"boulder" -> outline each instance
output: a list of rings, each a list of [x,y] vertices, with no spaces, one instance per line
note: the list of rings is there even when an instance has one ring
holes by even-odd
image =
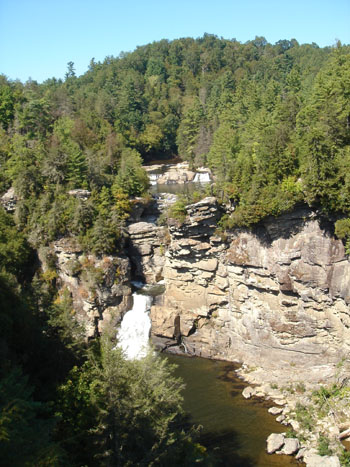
[[[295,459],[298,460],[302,460],[307,450],[305,447],[301,447],[303,448],[300,448],[298,452],[295,456]]]
[[[245,388],[244,389],[242,392],[243,397],[246,399],[248,399],[255,395],[256,391],[255,389],[249,386]]]
[[[299,440],[295,438],[285,438],[284,443],[283,450],[282,448],[281,453],[288,455],[292,455],[296,453],[299,450],[300,446]]]
[[[273,433],[272,432],[267,439],[267,452],[268,454],[272,454],[281,449],[285,442],[285,437],[281,434]]]
[[[303,459],[304,463],[305,461],[306,467],[340,467],[340,462],[338,457],[336,456],[319,456],[313,448],[312,450],[306,451],[304,455]]]
[[[298,421],[294,420],[290,420],[290,424],[292,427],[294,431],[298,432],[300,429],[300,423]]]
[[[15,191],[13,187],[11,187],[0,199],[0,201],[4,208],[7,212],[11,212],[15,211],[16,206],[18,199],[15,193]]]
[[[268,409],[268,412],[273,415],[280,415],[282,413],[283,409],[284,408],[278,407],[272,407]]]

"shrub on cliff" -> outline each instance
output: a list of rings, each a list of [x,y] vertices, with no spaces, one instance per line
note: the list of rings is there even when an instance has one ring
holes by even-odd
[[[186,217],[187,212],[186,208],[186,204],[184,200],[180,198],[169,208],[168,215],[168,217],[177,221],[181,223],[183,223]]]
[[[335,235],[339,238],[343,240],[345,240],[345,244],[346,252],[349,256],[350,252],[350,218],[345,218],[347,219],[341,219],[336,221],[335,226]]]

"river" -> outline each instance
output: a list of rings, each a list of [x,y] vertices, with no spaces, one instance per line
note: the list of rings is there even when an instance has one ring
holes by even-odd
[[[267,412],[269,405],[265,402],[256,399],[245,400],[242,395],[242,391],[246,385],[237,377],[234,371],[236,367],[231,363],[198,358],[189,358],[172,355],[167,355],[169,362],[177,364],[176,375],[182,378],[186,386],[183,392],[185,411],[189,414],[191,423],[203,426],[200,441],[218,460],[220,466],[255,467],[280,467],[296,465],[301,465],[293,457],[281,455],[267,455],[266,450],[266,439],[270,433],[287,431],[287,427],[277,423],[272,415]]]
[[[184,402],[184,410],[188,414],[190,423],[196,426],[202,425],[200,441],[215,456],[220,466],[255,467],[281,467],[295,465],[299,465],[293,457],[281,455],[268,455],[265,450],[267,437],[270,433],[286,431],[287,428],[276,422],[273,416],[267,412],[268,403],[255,399],[247,400],[243,398],[242,391],[245,385],[235,374],[235,365],[228,362],[161,354],[165,358],[177,365],[175,372],[185,382],[185,388],[183,392]],[[147,351],[151,322],[149,316],[149,310],[152,300],[151,296],[163,292],[164,285],[146,286],[138,283],[139,292],[134,294],[134,304],[131,310],[126,313],[118,331],[118,344],[124,351],[127,358],[131,359],[143,357]]]

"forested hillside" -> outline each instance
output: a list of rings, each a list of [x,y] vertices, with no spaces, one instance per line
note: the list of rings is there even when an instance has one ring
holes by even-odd
[[[73,63],[69,63],[65,81],[49,80],[40,85],[35,82],[20,83],[1,78],[0,96],[1,148],[1,193],[13,185],[20,200],[16,213],[16,224],[29,232],[32,245],[45,243],[60,235],[70,234],[79,235],[89,249],[99,249],[98,238],[102,230],[105,234],[104,249],[113,248],[119,227],[128,208],[128,196],[141,194],[147,187],[147,180],[140,166],[143,161],[178,154],[193,166],[209,165],[217,177],[216,193],[238,205],[235,213],[227,222],[228,226],[252,225],[268,214],[278,214],[302,201],[330,210],[345,212],[349,209],[349,182],[348,178],[350,125],[350,51],[348,46],[322,49],[315,45],[300,45],[294,40],[283,40],[271,46],[261,37],[245,44],[205,35],[199,39],[166,40],[138,48],[117,58],[107,57],[103,63],[91,62],[88,71],[79,78],[75,76]],[[67,195],[67,189],[88,188],[94,192],[91,201],[83,205]]]
[[[141,455],[149,454],[146,465],[190,465],[194,458],[203,460],[203,451],[182,431],[180,385],[163,365],[150,362],[131,364],[114,351],[114,359],[109,340],[87,346],[70,315],[71,303],[56,300],[55,277],[38,271],[35,251],[64,236],[75,236],[86,251],[99,255],[118,251],[133,197],[147,193],[148,179],[142,163],[178,155],[194,167],[209,166],[215,175],[214,193],[220,201],[236,206],[231,214],[221,219],[221,228],[250,227],[269,215],[276,216],[302,203],[318,208],[328,215],[337,215],[336,234],[350,244],[350,47],[339,44],[331,48],[320,48],[315,44],[299,45],[296,40],[282,40],[271,46],[262,36],[244,44],[206,34],[202,38],[155,42],[115,58],[109,56],[101,63],[91,60],[87,73],[77,78],[71,61],[64,80],[50,79],[41,84],[29,80],[25,84],[0,76],[0,196],[13,186],[17,201],[15,210],[10,215],[0,208],[0,364],[2,381],[0,387],[0,456],[9,465],[145,465],[134,454],[134,443],[138,443]],[[86,201],[67,192],[76,189],[88,189],[91,195]],[[157,388],[165,378],[168,382],[164,399],[158,395]],[[147,415],[138,409],[151,400]],[[150,383],[146,382],[145,374],[152,375]],[[27,453],[24,445],[33,446]]]

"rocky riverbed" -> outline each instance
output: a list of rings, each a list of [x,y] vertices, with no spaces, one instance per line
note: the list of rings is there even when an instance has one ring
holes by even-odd
[[[269,413],[280,423],[286,426],[286,433],[273,433],[268,437],[266,450],[270,454],[277,454],[292,455],[305,463],[307,467],[337,467],[341,465],[339,458],[342,458],[344,448],[341,441],[350,437],[350,391],[345,385],[349,371],[348,362],[344,361],[339,367],[336,376],[320,375],[319,383],[311,382],[301,373],[295,369],[291,368],[280,374],[268,373],[261,368],[252,368],[244,365],[236,372],[240,377],[251,384],[244,389],[242,394],[247,400],[253,397],[260,398],[273,402],[274,406],[268,409]]]

